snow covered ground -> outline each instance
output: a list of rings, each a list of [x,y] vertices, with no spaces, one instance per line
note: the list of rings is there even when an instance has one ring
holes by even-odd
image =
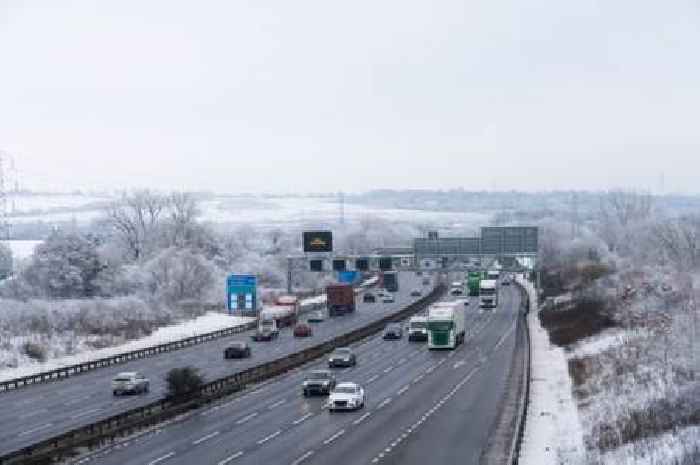
[[[308,197],[290,197],[286,198],[266,197],[242,197],[220,196],[201,202],[202,220],[214,223],[223,223],[237,225],[254,225],[259,228],[266,228],[287,226],[328,225],[337,223],[339,216],[339,204],[330,198]],[[46,222],[74,222],[86,224],[102,216],[104,212],[99,208],[90,209],[89,206],[109,201],[109,197],[57,195],[59,196],[29,196],[16,198],[16,212],[22,214],[10,218],[11,222],[24,223],[41,221]],[[490,218],[488,214],[481,213],[394,209],[351,204],[345,204],[345,219],[347,223],[357,222],[367,217],[376,217],[391,221],[409,221],[415,223],[437,223],[446,228],[474,228],[487,224]],[[82,207],[87,209],[76,212],[62,210]]]
[[[299,198],[273,198],[269,199],[221,198],[202,202],[203,220],[217,223],[254,224],[259,227],[280,225],[333,224],[339,220],[339,204],[331,199],[298,197]],[[376,217],[391,221],[409,221],[417,223],[438,223],[442,226],[465,227],[486,225],[490,215],[479,213],[391,209],[352,204],[345,204],[344,209],[345,222],[352,223],[367,217]]]
[[[567,367],[567,359],[563,349],[551,345],[546,330],[540,325],[536,305],[532,305],[528,320],[531,342],[531,377],[530,400],[523,442],[520,454],[520,465],[538,465],[583,464],[584,449],[582,428],[572,390],[572,386]],[[531,302],[537,302],[534,289],[530,282],[519,279],[520,283],[528,289]]]
[[[169,326],[162,327],[146,337],[113,347],[83,352],[75,355],[66,356],[50,360],[44,363],[38,362],[13,368],[0,370],[0,381],[8,380],[52,370],[76,364],[111,356],[157,345],[184,339],[198,335],[244,324],[254,320],[253,318],[234,316],[217,312],[209,312],[204,315],[192,320]]]
[[[13,260],[17,261],[19,260],[23,260],[30,257],[34,253],[34,249],[43,241],[29,240],[9,240],[7,241],[1,241],[6,245],[12,250]]]
[[[22,213],[34,211],[47,211],[52,209],[67,208],[77,208],[110,200],[110,198],[105,196],[70,194],[39,194],[39,195],[19,193],[20,194],[9,193],[7,198],[10,214],[17,213]]]

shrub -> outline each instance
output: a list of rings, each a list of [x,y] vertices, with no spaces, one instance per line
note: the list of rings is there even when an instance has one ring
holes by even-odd
[[[586,296],[575,300],[569,308],[563,309],[551,308],[540,311],[539,316],[542,326],[548,330],[551,343],[560,346],[567,346],[586,338],[597,334],[608,328],[617,327],[617,322],[611,317],[608,300],[600,297]]]
[[[43,345],[31,342],[27,342],[23,345],[22,349],[24,354],[33,359],[41,362],[45,362],[47,358],[47,349]]]
[[[179,399],[187,398],[191,398],[197,395],[204,382],[204,380],[198,369],[190,366],[186,367],[174,368],[169,371],[166,376],[166,380],[169,396]]]

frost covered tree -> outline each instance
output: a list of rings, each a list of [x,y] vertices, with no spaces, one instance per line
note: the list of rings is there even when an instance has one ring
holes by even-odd
[[[600,236],[606,243],[610,251],[626,254],[631,253],[630,244],[637,243],[636,238],[645,228],[645,223],[649,220],[653,210],[653,204],[651,195],[646,193],[638,193],[633,191],[613,190],[601,196],[599,205],[598,232]]]
[[[0,243],[0,280],[8,278],[12,274],[13,268],[13,256],[12,251],[5,243]]]
[[[99,274],[103,267],[98,252],[99,240],[91,235],[55,232],[44,242],[36,247],[35,252],[26,268],[22,271],[21,279],[30,285],[34,295],[52,298],[78,298],[94,296],[97,288],[96,283]]]
[[[216,273],[216,267],[202,255],[187,249],[170,248],[164,250],[144,265],[144,270],[147,275],[148,288],[154,297],[168,303],[173,303],[202,298],[213,284]]]
[[[660,221],[653,225],[652,230],[652,237],[660,247],[664,260],[681,270],[697,270],[700,266],[700,216],[696,215],[688,215],[677,219]]]
[[[162,215],[168,203],[168,197],[146,190],[142,190],[123,196],[121,200],[112,204],[107,208],[105,221],[113,230],[116,236],[125,248],[127,254],[131,259],[138,260],[144,257],[149,251],[157,237],[157,228]]]

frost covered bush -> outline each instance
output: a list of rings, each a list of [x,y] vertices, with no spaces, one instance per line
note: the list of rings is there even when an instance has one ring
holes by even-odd
[[[11,275],[13,270],[13,257],[12,250],[4,243],[0,243],[0,280],[5,279]]]
[[[32,342],[27,342],[23,344],[22,349],[23,353],[32,359],[42,362],[46,361],[47,357],[47,350],[43,345]]]

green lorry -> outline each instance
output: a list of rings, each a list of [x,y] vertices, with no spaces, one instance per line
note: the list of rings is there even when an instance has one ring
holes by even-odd
[[[478,296],[479,292],[480,284],[481,280],[485,278],[485,273],[480,271],[471,271],[468,273],[467,282],[469,296]]]

